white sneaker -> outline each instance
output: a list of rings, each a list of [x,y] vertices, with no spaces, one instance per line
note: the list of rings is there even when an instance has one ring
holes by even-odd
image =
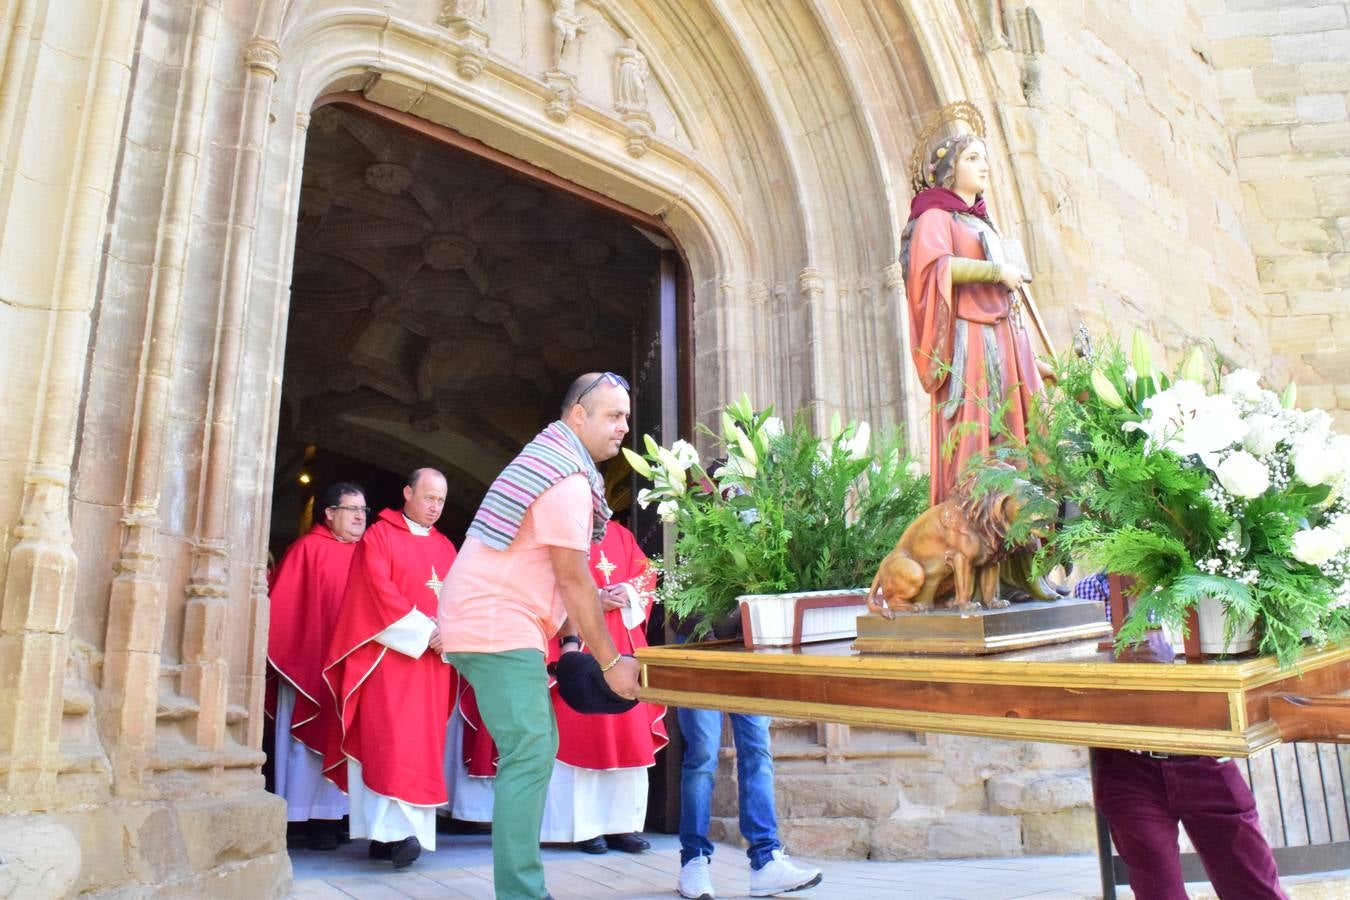
[[[809,889],[819,884],[822,880],[822,872],[814,867],[799,867],[788,861],[786,854],[779,850],[774,850],[770,861],[758,870],[752,869],[750,875],[750,895],[756,897],[773,896],[779,894]]]
[[[678,884],[678,894],[688,900],[714,900],[715,895],[710,877],[709,857],[699,855],[681,867]]]

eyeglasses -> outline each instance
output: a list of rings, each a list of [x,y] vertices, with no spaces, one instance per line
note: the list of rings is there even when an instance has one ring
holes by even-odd
[[[604,381],[628,391],[630,387],[629,383],[621,376],[615,373],[606,371],[602,373],[578,394],[574,403],[580,403],[582,398]]]
[[[367,506],[336,505],[327,508],[368,515],[372,512],[371,508]]]

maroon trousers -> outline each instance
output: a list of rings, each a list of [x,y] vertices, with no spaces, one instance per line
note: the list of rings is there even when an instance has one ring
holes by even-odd
[[[1129,868],[1130,886],[1139,900],[1187,900],[1181,870],[1177,823],[1185,827],[1220,900],[1285,900],[1272,853],[1260,829],[1254,798],[1234,762],[1203,756],[1174,756],[1162,758],[1120,750],[1097,749],[1094,791],[1096,806],[1107,820],[1115,847]]]

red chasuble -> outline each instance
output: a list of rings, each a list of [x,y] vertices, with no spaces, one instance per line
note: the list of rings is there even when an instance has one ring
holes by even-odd
[[[272,577],[270,587],[270,619],[268,641],[268,661],[273,670],[295,687],[296,699],[290,727],[291,736],[322,755],[328,755],[327,739],[337,732],[334,705],[321,676],[326,652],[348,580],[348,573],[357,543],[339,541],[325,524],[316,524],[308,534],[300,538],[286,551]]]
[[[429,648],[415,659],[380,644],[374,637],[415,609],[435,620],[440,586],[457,553],[451,541],[433,529],[426,537],[412,534],[399,510],[386,509],[366,532],[355,553],[335,633],[329,646],[323,677],[336,702],[342,733],[340,743],[324,759],[325,774],[345,791],[347,787],[346,757],[359,761],[367,789],[415,805],[437,805],[447,801],[443,770],[444,744],[455,672]]]
[[[578,713],[564,702],[554,686],[551,693],[559,735],[558,760],[575,767],[598,770],[652,766],[656,752],[669,742],[664,722],[665,707],[641,702],[627,713],[612,715]],[[612,520],[601,543],[590,547],[590,570],[598,587],[628,582],[638,592],[649,614],[656,578],[647,568],[647,560],[630,531]],[[477,712],[476,699],[467,685],[461,700],[461,711],[466,721],[464,752],[469,774],[481,777],[495,775],[497,751]],[[631,653],[648,645],[645,634],[645,621],[630,630],[624,626],[621,609],[606,611],[605,620],[616,647],[621,653]],[[556,660],[561,652],[558,642],[549,641],[549,662]]]

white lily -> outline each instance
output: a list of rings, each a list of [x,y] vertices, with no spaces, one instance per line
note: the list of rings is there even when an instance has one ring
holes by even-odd
[[[1210,466],[1215,454],[1242,441],[1248,429],[1232,402],[1232,398],[1225,394],[1207,395],[1202,385],[1186,380],[1179,380],[1170,388],[1146,399],[1142,405],[1150,412],[1148,418],[1138,423],[1126,423],[1125,430],[1143,430],[1148,436],[1147,448],[1150,453],[1159,449],[1167,449],[1181,456],[1197,454]]]

